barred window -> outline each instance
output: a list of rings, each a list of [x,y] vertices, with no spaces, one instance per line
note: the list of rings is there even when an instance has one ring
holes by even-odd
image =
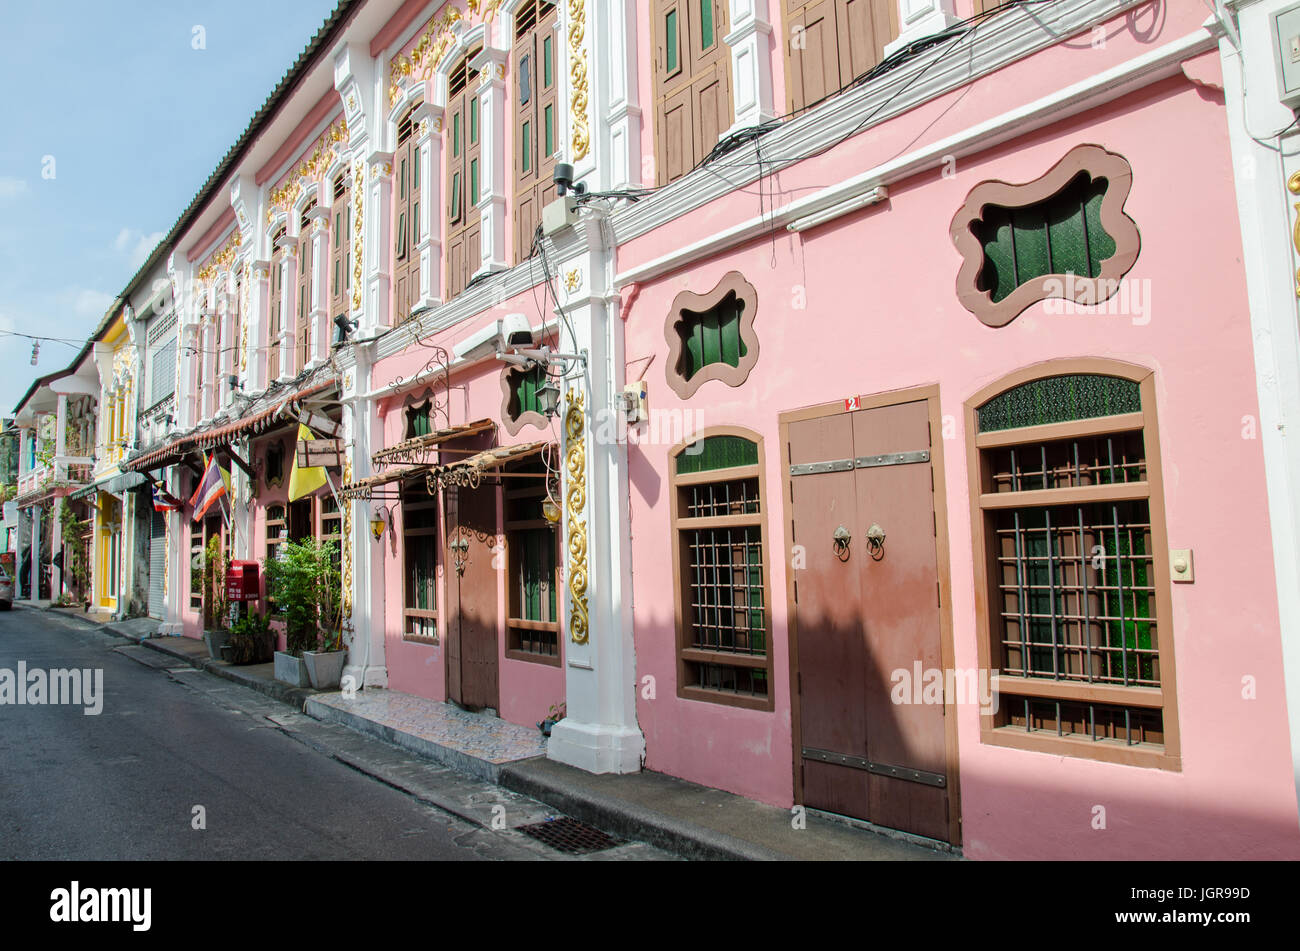
[[[678,616],[678,696],[768,710],[772,709],[770,633],[767,597],[767,573],[760,442],[740,430],[715,430],[673,452],[673,493]]]
[[[978,468],[975,494],[977,570],[983,570],[988,593],[987,646],[990,665],[998,675],[999,708],[984,718],[985,741],[1131,764],[1177,768],[1171,645],[1168,617],[1163,510],[1149,371],[1142,380],[1093,372],[1028,379],[973,407],[970,413]]]
[[[543,504],[546,497],[545,470],[540,464],[510,469],[520,478],[510,478],[505,492],[509,610],[507,625],[507,657],[559,665],[558,542],[555,526],[543,516]]]

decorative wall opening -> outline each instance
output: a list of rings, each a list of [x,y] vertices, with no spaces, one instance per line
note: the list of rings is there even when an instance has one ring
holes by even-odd
[[[742,385],[757,362],[759,349],[753,326],[757,308],[757,291],[739,273],[733,271],[724,276],[713,290],[703,296],[687,291],[680,293],[674,300],[665,329],[669,350],[666,372],[668,385],[685,400],[709,380],[719,380],[733,387]]]

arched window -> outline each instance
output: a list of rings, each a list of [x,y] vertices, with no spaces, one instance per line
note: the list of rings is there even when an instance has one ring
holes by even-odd
[[[553,173],[559,142],[558,62],[555,48],[558,13],[556,4],[547,0],[526,0],[515,12],[515,35],[512,59],[514,102],[514,239],[515,261],[520,263],[531,255],[534,235],[544,206],[555,197]]]
[[[420,260],[418,245],[422,237],[420,230],[420,152],[417,142],[413,112],[421,104],[417,102],[409,108],[398,123],[397,148],[394,158],[394,169],[396,177],[397,200],[394,218],[394,274],[395,304],[394,323],[401,323],[408,319],[411,311],[420,298]]]
[[[480,190],[480,136],[479,103],[472,81],[476,75],[468,64],[482,49],[475,49],[464,56],[449,73],[445,148],[447,201],[446,234],[446,299],[450,300],[464,290],[479,265],[481,223],[476,207]]]
[[[1102,360],[1075,360],[1028,368],[977,394],[967,405],[977,592],[986,609],[979,614],[981,663],[999,675],[998,709],[981,716],[984,742],[1127,764],[1179,768],[1167,550],[1152,371]]]
[[[671,452],[674,574],[676,580],[678,697],[770,710],[773,706],[767,556],[762,446],[757,436],[740,429],[712,429]]]
[[[282,329],[282,311],[283,289],[282,253],[278,246],[286,234],[286,228],[282,226],[272,235],[271,244],[270,288],[267,328],[266,373],[266,384],[271,383],[279,377],[281,371],[280,350],[280,340]]]

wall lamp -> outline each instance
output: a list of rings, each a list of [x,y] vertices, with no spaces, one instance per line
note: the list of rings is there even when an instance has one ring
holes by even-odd
[[[391,523],[391,513],[388,508],[382,505],[378,505],[373,509],[370,524],[371,530],[375,541],[380,541],[386,528],[390,527]]]

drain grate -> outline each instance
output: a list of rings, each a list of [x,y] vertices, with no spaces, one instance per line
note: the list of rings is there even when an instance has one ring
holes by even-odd
[[[559,817],[528,825],[521,826],[518,830],[554,849],[568,854],[581,855],[602,851],[618,845],[619,841],[592,826],[570,817]]]

